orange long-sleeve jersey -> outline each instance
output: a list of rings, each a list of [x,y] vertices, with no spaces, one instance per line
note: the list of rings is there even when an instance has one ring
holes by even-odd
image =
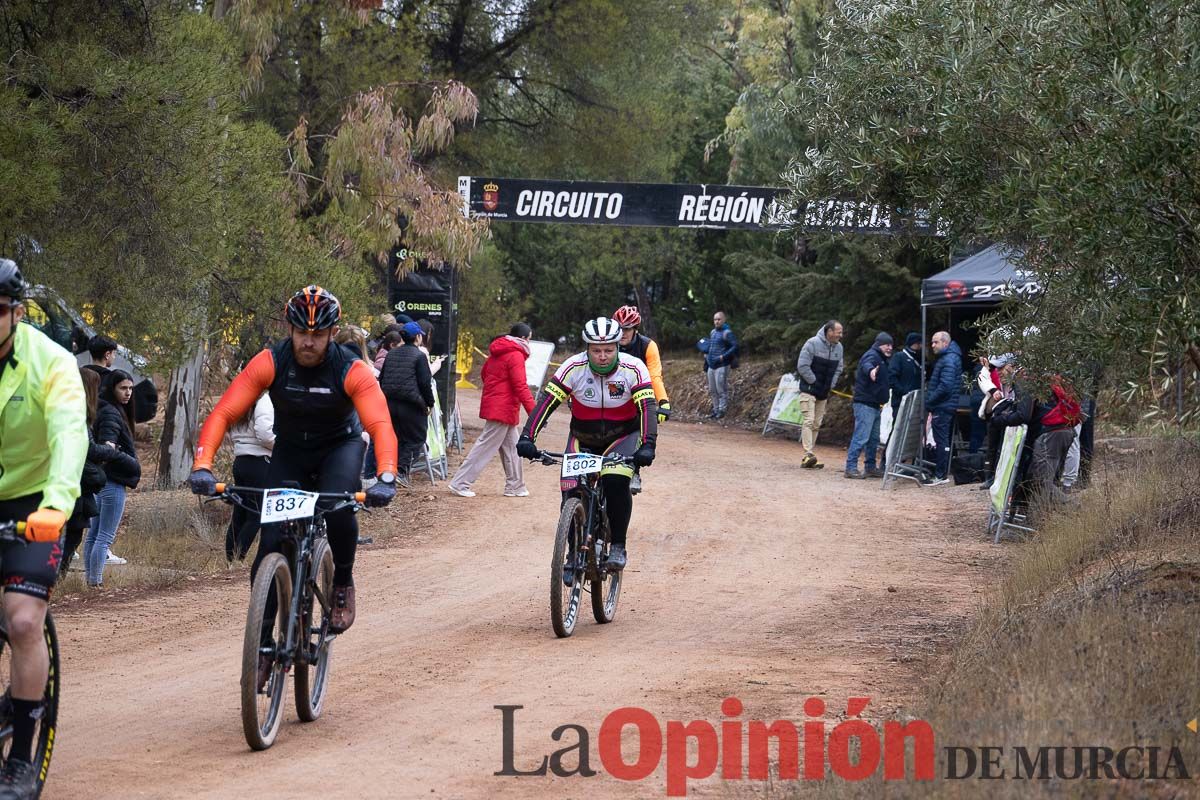
[[[264,350],[254,357],[230,385],[201,428],[192,469],[211,469],[213,459],[228,429],[251,409],[261,395],[272,387],[277,377],[274,350]],[[361,360],[354,360],[345,373],[341,388],[352,402],[362,424],[374,442],[378,474],[397,471],[398,447],[384,395],[369,366]],[[276,403],[277,428],[286,409]]]
[[[657,403],[669,402],[662,371],[661,357],[657,343],[646,336],[638,334],[633,337],[629,344],[620,346],[620,351],[632,355],[644,362],[648,370],[653,391]]]

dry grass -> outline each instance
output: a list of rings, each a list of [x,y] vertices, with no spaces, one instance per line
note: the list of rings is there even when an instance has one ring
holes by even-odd
[[[834,779],[817,789],[823,797],[901,797],[1193,797],[1187,781],[1013,780],[1013,748],[1051,746],[1163,747],[1180,748],[1193,779],[1200,768],[1200,738],[1184,726],[1200,713],[1200,639],[1196,631],[1200,607],[1200,449],[1189,440],[1160,440],[1150,452],[1101,465],[1094,487],[1084,493],[1082,507],[1048,519],[1035,539],[1014,549],[1011,565],[946,660],[945,670],[933,676],[912,715],[929,721],[937,735],[939,779],[931,784],[850,784]],[[1005,746],[1008,780],[943,780],[946,764],[942,747],[957,746]]]
[[[127,565],[106,567],[104,581],[105,588],[159,589],[177,585],[199,576],[225,570],[224,539],[229,512],[227,507],[213,502],[201,507],[197,499],[186,490],[137,491],[129,496],[125,516],[112,549],[129,561]],[[55,593],[66,594],[85,591],[82,572],[72,571],[58,586]],[[82,567],[82,545],[73,564]]]

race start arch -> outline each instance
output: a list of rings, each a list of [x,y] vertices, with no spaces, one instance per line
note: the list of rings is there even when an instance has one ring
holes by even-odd
[[[742,230],[777,232],[790,229],[800,232],[834,232],[863,234],[940,236],[943,232],[927,212],[848,200],[825,200],[793,202],[789,189],[709,184],[664,184],[574,181],[462,176],[457,179],[465,216],[499,221]]]

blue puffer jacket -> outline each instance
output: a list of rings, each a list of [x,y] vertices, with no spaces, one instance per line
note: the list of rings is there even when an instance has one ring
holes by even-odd
[[[926,391],[925,402],[926,409],[932,411],[952,411],[957,409],[962,388],[963,365],[962,367],[962,352],[957,343],[952,341],[936,360]]]
[[[888,357],[876,346],[872,346],[860,359],[855,375],[853,402],[869,405],[878,409],[888,402],[890,381],[889,380]],[[871,377],[871,370],[877,368],[874,380]]]

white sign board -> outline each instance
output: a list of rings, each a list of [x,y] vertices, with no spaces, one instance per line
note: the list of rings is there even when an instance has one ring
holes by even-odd
[[[530,354],[525,363],[527,376],[527,384],[536,390],[541,388],[545,379],[547,371],[555,349],[554,343],[544,341],[532,340],[528,343],[530,348]]]
[[[768,417],[770,422],[794,425],[801,425],[803,421],[803,414],[800,408],[800,389],[795,374],[787,373],[781,377]]]

